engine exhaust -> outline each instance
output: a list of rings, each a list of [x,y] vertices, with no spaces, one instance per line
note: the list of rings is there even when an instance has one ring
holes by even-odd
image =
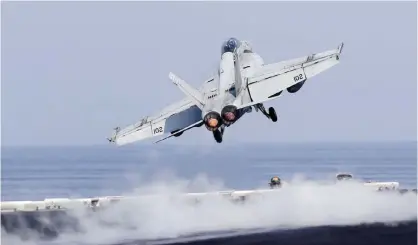
[[[221,112],[222,118],[225,124],[231,124],[235,122],[238,119],[239,115],[238,111],[236,106],[232,105],[228,105],[223,108]]]
[[[211,111],[205,115],[203,120],[206,127],[209,131],[214,131],[218,129],[222,124],[223,123],[220,114],[214,111]]]

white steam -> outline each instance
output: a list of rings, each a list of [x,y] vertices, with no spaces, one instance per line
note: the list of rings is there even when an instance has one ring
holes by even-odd
[[[309,181],[295,180],[276,192],[270,193],[261,197],[255,197],[242,204],[234,204],[222,198],[213,196],[206,198],[198,205],[193,205],[191,200],[178,197],[174,198],[175,194],[187,192],[204,192],[228,189],[218,181],[213,182],[203,176],[199,176],[192,181],[166,176],[162,176],[154,181],[136,189],[127,195],[149,195],[145,198],[132,200],[116,204],[110,208],[102,211],[97,215],[88,218],[82,210],[77,210],[76,214],[82,223],[84,234],[61,234],[56,243],[61,244],[76,242],[99,244],[109,244],[132,239],[145,239],[174,238],[185,235],[201,232],[277,227],[290,228],[325,225],[353,225],[366,222],[384,222],[389,223],[403,220],[416,219],[417,215],[417,196],[412,193],[401,195],[395,192],[391,193],[380,193],[352,181],[337,183],[321,183]],[[3,235],[3,239],[13,239],[8,235]]]

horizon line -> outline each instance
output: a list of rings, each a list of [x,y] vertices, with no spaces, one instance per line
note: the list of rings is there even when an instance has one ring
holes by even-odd
[[[23,148],[28,147],[36,148],[34,147],[106,147],[108,146],[116,148],[143,147],[152,146],[152,147],[169,146],[215,146],[215,144],[211,144],[210,142],[206,142],[202,144],[194,141],[190,141],[189,143],[183,142],[167,142],[163,144],[156,144],[148,142],[141,142],[120,146],[112,144],[107,143],[79,144],[39,144],[35,145],[27,144],[4,144],[0,143],[2,149],[4,147],[6,148],[19,147]],[[223,145],[226,147],[244,145],[259,145],[263,144],[274,145],[283,145],[287,144],[291,145],[304,144],[381,144],[412,143],[417,144],[418,142],[417,140],[362,140],[364,141],[356,140],[335,140],[331,141],[281,141],[271,142],[267,141],[243,142],[232,142]],[[218,144],[221,146],[223,144]]]

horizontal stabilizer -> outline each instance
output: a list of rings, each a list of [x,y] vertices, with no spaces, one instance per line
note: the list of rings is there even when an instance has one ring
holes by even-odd
[[[178,131],[177,131],[173,134],[171,134],[153,143],[157,143],[159,142],[167,139],[173,136],[188,130],[204,122],[202,121],[204,120],[201,120],[184,128]]]
[[[178,86],[180,90],[184,93],[201,109],[203,108],[204,104],[203,96],[200,91],[199,91],[191,86],[183,80],[178,77],[174,74],[170,72],[169,75],[170,81],[171,79],[173,83]]]

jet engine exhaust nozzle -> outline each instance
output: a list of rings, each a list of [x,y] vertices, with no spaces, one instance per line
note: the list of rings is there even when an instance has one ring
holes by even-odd
[[[237,106],[230,105],[223,107],[221,114],[223,119],[225,123],[232,123],[236,121],[238,117],[238,111],[236,107]]]
[[[218,129],[222,124],[222,119],[219,113],[213,111],[208,113],[204,116],[204,123],[206,127],[209,131],[214,131]]]

